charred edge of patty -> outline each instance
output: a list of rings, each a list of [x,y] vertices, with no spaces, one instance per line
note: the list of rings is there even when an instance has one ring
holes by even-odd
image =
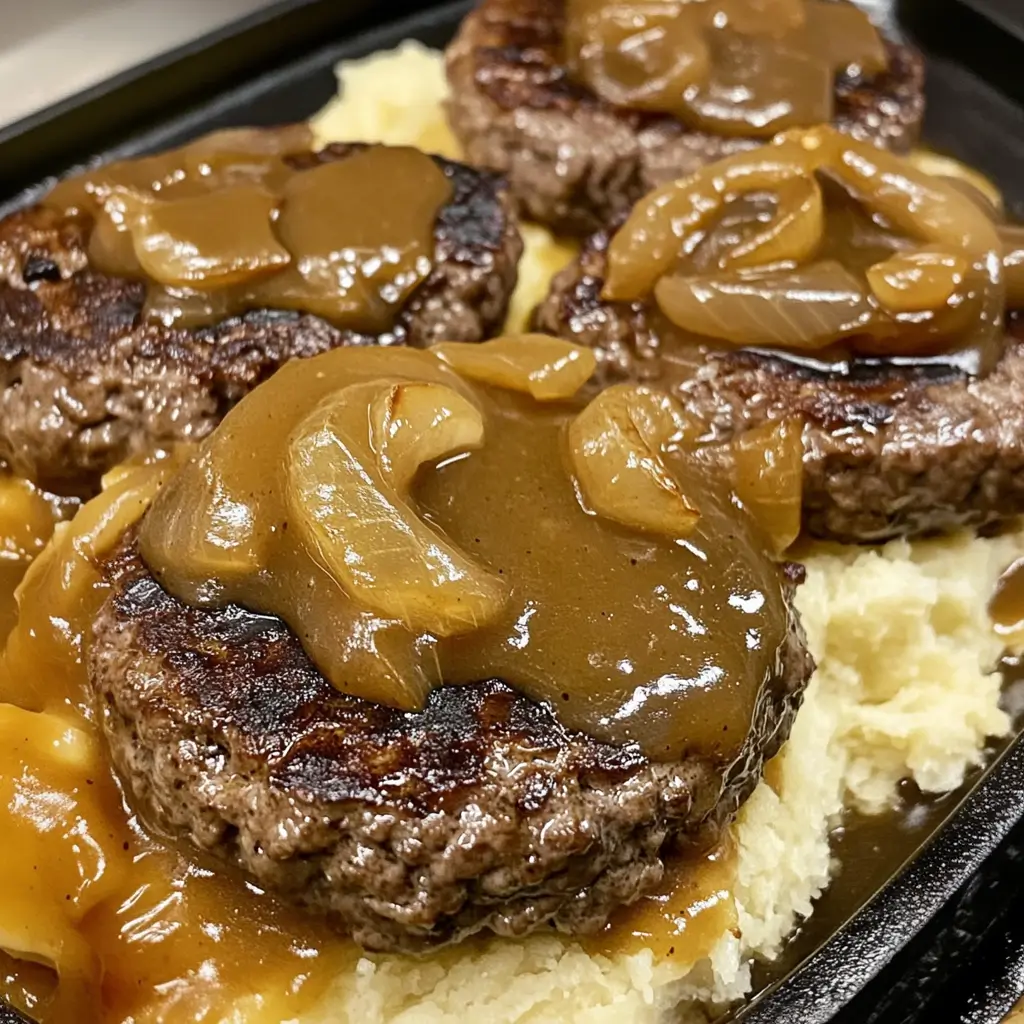
[[[804,418],[804,527],[811,536],[850,543],[879,542],[897,537],[939,534],[962,528],[982,529],[1020,514],[1024,498],[1024,321],[1011,313],[1004,357],[986,377],[974,379],[957,366],[940,362],[902,365],[886,360],[853,360],[847,372],[828,372],[767,351],[724,348],[708,352],[692,377],[676,384],[676,393],[724,439],[773,419],[797,416]],[[534,314],[534,327],[594,348],[599,356],[599,377],[605,384],[621,379],[658,380],[663,339],[653,302],[614,303],[601,299],[610,231],[589,237],[578,260],[561,272]]]
[[[446,54],[451,97],[448,103],[449,120],[473,163],[508,174],[515,197],[531,217],[576,235],[599,229],[652,188],[728,154],[753,147],[763,140],[715,135],[690,129],[669,115],[618,109],[571,80],[563,61],[564,3],[544,0],[485,0],[466,20]],[[886,73],[868,78],[839,75],[836,80],[836,109],[833,124],[860,137],[881,140],[891,149],[906,150],[916,142],[924,112],[924,63],[914,49],[886,41],[891,66]]]
[[[482,929],[515,937],[548,923],[572,935],[600,929],[614,908],[632,901],[660,880],[666,841],[684,848],[709,845],[756,784],[763,765],[785,741],[813,666],[795,611],[773,678],[765,682],[742,756],[728,767],[695,758],[653,765],[635,747],[615,748],[563,728],[550,708],[527,700],[498,680],[434,690],[422,712],[405,713],[340,694],[313,668],[297,639],[279,620],[231,607],[216,612],[189,608],[165,593],[141,561],[131,533],[104,567],[112,591],[96,621],[88,664],[99,710],[116,766],[147,821],[241,867],[263,885],[322,913],[367,948],[415,951],[450,942]]]
[[[423,346],[441,339],[479,341],[501,329],[516,282],[522,242],[505,185],[498,176],[434,157],[454,188],[451,200],[439,212],[435,230],[436,249],[433,270],[402,311],[392,332],[376,337],[339,330],[317,317],[293,312],[258,311],[195,330],[173,329],[139,319],[147,291],[144,282],[107,276],[90,269],[87,255],[88,223],[36,206],[8,217],[0,226],[0,456],[17,472],[62,493],[88,495],[95,490],[98,475],[126,457],[157,444],[202,439],[234,403],[288,359],[308,357],[343,345],[404,343]],[[298,166],[344,158],[366,146],[338,144],[295,161]]]

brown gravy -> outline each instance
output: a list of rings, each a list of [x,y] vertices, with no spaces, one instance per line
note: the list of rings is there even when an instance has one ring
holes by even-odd
[[[21,593],[19,621],[0,660],[0,757],[0,812],[4,841],[0,846],[0,948],[8,951],[0,962],[0,995],[51,1024],[224,1019],[241,1000],[253,1020],[272,1024],[301,1015],[339,972],[351,966],[359,954],[353,946],[300,913],[276,903],[220,866],[210,870],[172,845],[148,835],[126,807],[92,715],[81,652],[83,632],[104,594],[92,562],[146,506],[164,470],[143,467],[88,505],[35,563]],[[52,528],[39,523],[39,544]]]
[[[126,806],[89,708],[88,685],[80,656],[82,632],[104,594],[93,562],[146,507],[165,469],[144,466],[113,484],[74,521],[35,564],[20,598],[21,616],[0,663],[0,725],[0,816],[5,842],[0,845],[0,947],[22,956],[0,955],[0,996],[51,1024],[222,1020],[240,1006],[251,1024],[295,1019],[314,1007],[330,985],[351,975],[361,951],[308,915],[279,903],[219,864],[208,867],[196,855],[148,833]],[[660,891],[618,919],[592,946],[609,953],[652,947],[676,958],[702,956],[735,914],[728,891],[733,863],[730,856],[711,855],[702,865],[689,862],[671,868]]]
[[[1019,634],[1024,627],[1024,558],[1020,558],[1010,565],[999,578],[989,604],[989,613],[997,633],[1004,635]]]
[[[866,75],[883,71],[889,64],[884,44],[866,15],[852,4],[815,0],[662,0],[653,3],[630,0],[569,0],[567,7],[566,50],[570,72],[601,97],[617,106],[673,114],[692,127],[725,135],[768,137],[783,129],[832,121],[834,110],[835,73],[853,68]]]
[[[735,883],[736,852],[729,844],[698,859],[691,857],[677,857],[667,862],[664,877],[658,888],[629,906],[620,909],[602,932],[583,941],[584,947],[593,954],[634,954],[650,949],[656,960],[676,961],[683,964],[695,963],[709,955],[725,934],[737,928],[738,916],[732,890]]]
[[[1005,310],[1013,299],[1000,261],[1013,255],[1012,240],[985,209],[944,179],[923,173],[907,160],[822,126],[788,133],[767,146],[725,158],[685,179],[662,186],[639,203],[610,242],[602,298],[622,302],[653,298],[658,317],[667,322],[674,347],[714,346],[766,348],[835,365],[851,357],[921,359],[944,358],[980,374],[995,365],[1005,346]]]
[[[0,1002],[36,1019],[45,1014],[55,995],[58,979],[53,969],[43,964],[17,959],[0,950]]]
[[[251,1024],[278,1024],[312,1008],[340,973],[350,972],[360,952],[303,914],[291,910],[217,865],[210,867],[146,831],[125,806],[87,707],[87,684],[80,660],[70,657],[83,622],[103,593],[95,592],[87,561],[71,560],[61,572],[28,586],[21,602],[22,619],[0,663],[0,719],[0,871],[0,947],[31,953],[25,960],[0,955],[0,996],[40,1015],[47,1024],[147,1024],[180,1019],[220,1020],[241,1002]],[[849,818],[833,840],[844,871],[778,961],[754,973],[757,990],[783,976],[853,914],[932,833],[964,794],[923,802],[911,792],[900,813],[864,820]],[[727,852],[696,868],[698,881],[678,892],[694,862],[670,862],[665,884],[651,898],[620,912],[606,931],[587,942],[590,951],[608,953],[654,947],[679,960],[716,941],[714,921],[730,926],[731,856]],[[33,961],[47,959],[46,948],[59,966],[61,981],[55,991],[53,972]],[[53,527],[40,518],[34,547],[41,546]],[[63,527],[62,555],[72,547],[69,527]],[[103,511],[121,507],[123,496],[111,496]],[[1009,664],[1007,680],[1020,678],[1020,666]],[[147,487],[134,485],[137,500]]]
[[[96,268],[113,275],[145,279],[149,285],[145,315],[171,324],[198,325],[259,308],[290,309],[320,315],[343,328],[374,335],[389,329],[408,296],[430,274],[434,252],[434,227],[438,211],[452,196],[448,179],[432,159],[412,148],[371,146],[345,157],[318,163],[298,159],[312,150],[312,134],[304,125],[274,130],[240,129],[212,134],[165,154],[106,165],[59,184],[43,201],[61,213],[91,218],[90,258]]]
[[[212,439],[158,497],[141,530],[142,554],[165,586],[187,602],[210,606],[233,601],[287,620],[325,676],[344,691],[396,707],[419,708],[431,687],[497,677],[557,710],[562,723],[614,744],[638,743],[651,758],[663,761],[698,752],[724,765],[735,759],[747,735],[759,693],[776,672],[789,625],[782,576],[754,522],[736,508],[726,472],[712,471],[681,453],[664,455],[666,468],[700,512],[691,533],[662,536],[585,511],[575,485],[565,433],[581,413],[580,402],[540,402],[504,389],[472,386],[426,352],[348,348],[290,364],[235,408]],[[424,413],[411,399],[429,387],[441,396],[424,418],[440,428],[416,427],[406,449],[391,443]],[[612,427],[593,439],[613,464],[626,442]],[[401,468],[410,451],[419,463],[425,450],[437,469]],[[374,410],[382,394],[392,403],[378,428]]]

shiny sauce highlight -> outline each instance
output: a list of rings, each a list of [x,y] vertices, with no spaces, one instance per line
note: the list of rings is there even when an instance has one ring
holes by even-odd
[[[996,632],[1007,637],[1018,637],[1024,630],[1024,557],[1014,561],[1001,575],[997,582],[988,607],[989,613]]]
[[[840,71],[872,76],[888,68],[886,46],[866,15],[851,3],[814,0],[661,0],[639,3],[634,0],[568,0],[565,33],[567,62],[572,74],[606,101],[620,107],[671,114],[693,127],[718,134],[768,138],[783,129],[832,121],[834,113],[835,78]]]
[[[682,964],[695,963],[712,952],[715,946],[730,932],[738,933],[738,915],[733,892],[736,868],[736,851],[727,838],[724,844],[703,857],[681,856],[668,861],[662,881],[654,891],[643,896],[631,905],[620,909],[601,932],[584,940],[583,944],[589,952],[611,956],[622,953],[635,954],[650,949],[656,961],[674,961]]]
[[[438,212],[451,196],[451,184],[434,160],[409,147],[368,146],[343,155],[314,156],[309,127],[300,125],[277,129],[239,129],[215,133],[163,154],[109,164],[58,184],[42,202],[65,215],[87,218],[90,223],[89,262],[101,272],[148,282],[144,316],[172,325],[196,326],[259,309],[295,310],[320,316],[345,329],[373,335],[388,330],[405,301],[430,273],[434,256],[434,227]]]
[[[90,623],[106,593],[95,563],[147,506],[169,467],[141,467],[109,487],[71,523],[60,524],[53,543],[34,562],[19,591],[19,620],[7,643],[0,667],[0,817],[5,840],[0,849],[0,950],[0,995],[47,1024],[171,1020],[220,1021],[237,1009],[242,1020],[269,1024],[298,1017],[359,954],[351,945],[303,915],[268,898],[220,866],[209,868],[171,843],[149,835],[125,803],[93,714],[82,654]]]
[[[54,541],[34,563],[19,596],[20,618],[0,661],[0,822],[5,841],[0,847],[0,997],[47,1024],[146,1024],[185,1019],[212,1024],[228,1017],[246,1024],[279,1024],[320,1008],[332,985],[351,986],[361,951],[310,916],[280,903],[220,864],[207,864],[190,850],[148,832],[128,806],[112,770],[94,714],[81,655],[90,622],[107,593],[96,565],[129,525],[140,518],[174,466],[147,465],[108,478],[106,488],[72,523],[59,526]],[[727,891],[730,857],[711,854],[703,865],[684,860],[649,900],[622,911],[588,949],[612,955],[649,948],[678,960],[703,957],[735,918]],[[41,546],[53,528],[40,519],[36,539]],[[447,950],[435,957],[444,966],[454,954]]]
[[[727,464],[702,462],[686,450],[627,449],[670,399],[640,392],[648,404],[628,410],[588,437],[605,472],[598,492],[582,496],[566,437],[585,407],[578,401],[539,401],[514,391],[465,381],[426,352],[386,349],[342,349],[290,364],[240,403],[213,436],[160,494],[141,528],[141,554],[164,587],[186,602],[216,608],[232,603],[284,618],[328,680],[340,689],[368,700],[410,710],[421,707],[430,688],[497,678],[555,709],[564,725],[613,744],[636,744],[659,762],[699,753],[724,766],[738,757],[763,687],[777,675],[790,623],[783,575],[754,519],[739,504]],[[691,529],[666,535],[610,520],[603,511],[630,466],[654,460],[699,513]],[[607,391],[589,409],[616,397]]]
[[[825,125],[781,134],[769,145],[727,157],[687,177],[661,187],[639,202],[609,244],[602,298],[619,303],[648,300],[657,324],[667,324],[667,334],[690,346],[766,349],[824,365],[854,357],[944,361],[981,375],[997,363],[1005,347],[1005,313],[1017,300],[1017,280],[1009,270],[1016,244],[990,203],[980,204],[951,180],[922,171],[910,159],[888,153]]]

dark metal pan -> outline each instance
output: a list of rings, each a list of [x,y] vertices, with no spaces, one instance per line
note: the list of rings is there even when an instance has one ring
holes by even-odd
[[[975,774],[960,791],[932,804],[915,847],[896,871],[861,887],[833,919],[839,928],[825,935],[808,926],[791,944],[780,965],[761,973],[760,993],[731,1017],[746,1024],[854,1024],[950,1020],[996,1024],[1024,987],[1024,870],[1024,748],[1018,734],[995,749],[987,770]],[[318,110],[335,92],[334,64],[412,39],[443,47],[469,6],[467,2],[373,4],[368,0],[285,0],[262,12],[0,131],[0,214],[28,201],[59,175],[81,164],[163,148],[219,127],[301,120]],[[978,167],[1001,187],[1012,208],[1024,213],[1024,9],[1015,0],[865,0],[903,34],[919,44],[928,58],[929,105],[925,133],[929,145]],[[0,1005],[0,1024],[24,1020]]]

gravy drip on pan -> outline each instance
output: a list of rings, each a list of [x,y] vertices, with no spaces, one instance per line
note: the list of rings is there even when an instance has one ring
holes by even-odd
[[[451,185],[432,159],[411,148],[373,146],[342,159],[304,167],[288,159],[312,151],[312,134],[305,125],[272,130],[240,129],[216,133],[165,154],[110,164],[59,184],[43,201],[61,213],[91,218],[90,259],[98,271],[149,281],[145,315],[169,324],[200,325],[259,308],[292,309],[321,316],[344,328],[376,335],[388,329],[408,295],[430,274],[434,248],[433,231],[438,210],[450,199]]]
[[[108,475],[104,490],[70,523],[60,525],[52,543],[34,562],[19,593],[19,617],[0,662],[0,853],[0,948],[10,955],[0,961],[2,993],[53,1023],[224,1019],[238,1006],[249,1024],[276,1024],[307,1012],[337,977],[351,971],[360,954],[354,946],[300,912],[288,908],[220,866],[213,870],[172,844],[149,834],[124,803],[91,709],[82,652],[106,589],[98,565],[194,453],[188,451]],[[596,950],[631,952],[646,944],[684,963],[705,956],[736,915],[730,891],[732,856],[714,853],[703,864],[678,865],[670,882],[594,940]],[[514,446],[547,441],[546,426],[577,415],[578,406],[555,400],[541,410],[525,409],[526,399],[485,391],[423,364],[434,357],[414,352],[417,381],[434,374],[475,398],[496,398],[485,428]],[[428,473],[432,487],[416,487],[416,501],[443,525],[455,522],[444,503],[481,480],[493,485],[486,462],[470,471],[473,455]],[[597,545],[623,544],[625,553],[617,570],[627,582],[645,551],[671,588],[688,579],[693,562],[683,555],[678,572],[666,571],[668,554],[660,541],[619,534],[621,527],[591,526],[590,540]],[[561,357],[547,361],[548,374],[517,374],[523,386],[549,395],[573,389],[593,366],[572,369],[571,347],[560,342]],[[550,512],[571,508],[544,490],[563,486],[553,472],[549,479],[509,481],[492,501],[544,499]],[[475,380],[516,377],[508,357],[482,369],[477,356],[450,347],[445,354],[453,366],[475,362]],[[749,626],[769,633],[771,622],[751,607],[757,596],[746,588],[732,591]],[[488,571],[499,572],[497,533],[475,557]],[[725,694],[726,714],[736,714],[743,703],[736,693]],[[696,551],[709,546],[695,528],[687,542]],[[554,548],[538,533],[537,551],[550,558]],[[707,510],[709,493],[695,487],[691,496]],[[37,547],[53,526],[39,521]],[[744,637],[754,659],[760,638]],[[595,500],[604,508],[616,507],[606,493]],[[486,527],[482,497],[476,518]],[[699,603],[680,606],[696,617]],[[515,466],[500,460],[508,477]],[[402,364],[388,360],[391,375]],[[687,709],[688,694],[675,697]],[[580,534],[571,550],[580,555]],[[748,588],[758,580],[736,579]]]
[[[352,966],[359,952],[300,913],[277,904],[221,867],[211,870],[146,832],[128,810],[107,760],[102,735],[91,713],[88,681],[80,654],[105,593],[95,563],[144,511],[171,465],[139,466],[114,481],[70,523],[59,526],[53,542],[33,564],[19,594],[19,622],[9,638],[0,667],[0,824],[5,840],[0,849],[0,950],[0,995],[51,1024],[225,1019],[239,1003],[251,1024],[273,1024],[299,1016],[324,989],[334,974]]]
[[[686,418],[674,400],[635,388],[612,389],[587,406],[567,400],[540,401],[514,390],[465,381],[430,353],[409,350],[343,349],[287,366],[232,411],[212,439],[160,494],[142,526],[141,553],[162,584],[179,598],[204,607],[235,603],[288,621],[323,674],[346,693],[409,710],[421,707],[431,687],[497,678],[556,709],[564,724],[614,744],[637,743],[655,760],[699,752],[726,765],[736,759],[762,686],[773,675],[788,626],[782,578],[758,522],[738,508],[727,461],[713,472],[685,448]],[[569,397],[593,369],[592,353],[555,339],[526,338],[521,345],[561,348],[552,361],[589,360],[561,397]],[[751,461],[736,460],[756,486],[775,486]]]
[[[850,3],[821,0],[567,0],[566,54],[571,72],[601,98],[619,107],[672,114],[688,125],[718,134],[765,138],[784,128],[832,121],[835,74],[852,69],[869,76],[885,71],[888,61],[883,41],[865,14]]]
[[[1024,299],[1024,278],[1018,266],[1020,241],[1013,229],[997,224],[993,206],[950,180],[920,171],[908,160],[850,138],[827,126],[781,134],[772,144],[718,161],[691,177],[661,187],[639,203],[610,242],[603,298],[626,303],[651,298],[675,350],[722,346],[766,349],[828,367],[856,357],[952,362],[968,372],[984,373],[998,361],[1004,344],[1004,309]]]
[[[1019,635],[1024,629],[1024,557],[1012,563],[1003,573],[997,583],[989,605],[989,613],[996,631],[1005,636]]]
[[[727,839],[721,848],[713,851],[699,862],[681,858],[668,862],[662,881],[655,891],[644,896],[631,905],[620,910],[602,932],[583,941],[585,946],[592,953],[613,955],[619,952],[634,953],[650,950],[656,961],[677,959],[684,963],[713,948],[725,933],[738,927],[738,913],[732,891],[735,874],[735,851]]]

